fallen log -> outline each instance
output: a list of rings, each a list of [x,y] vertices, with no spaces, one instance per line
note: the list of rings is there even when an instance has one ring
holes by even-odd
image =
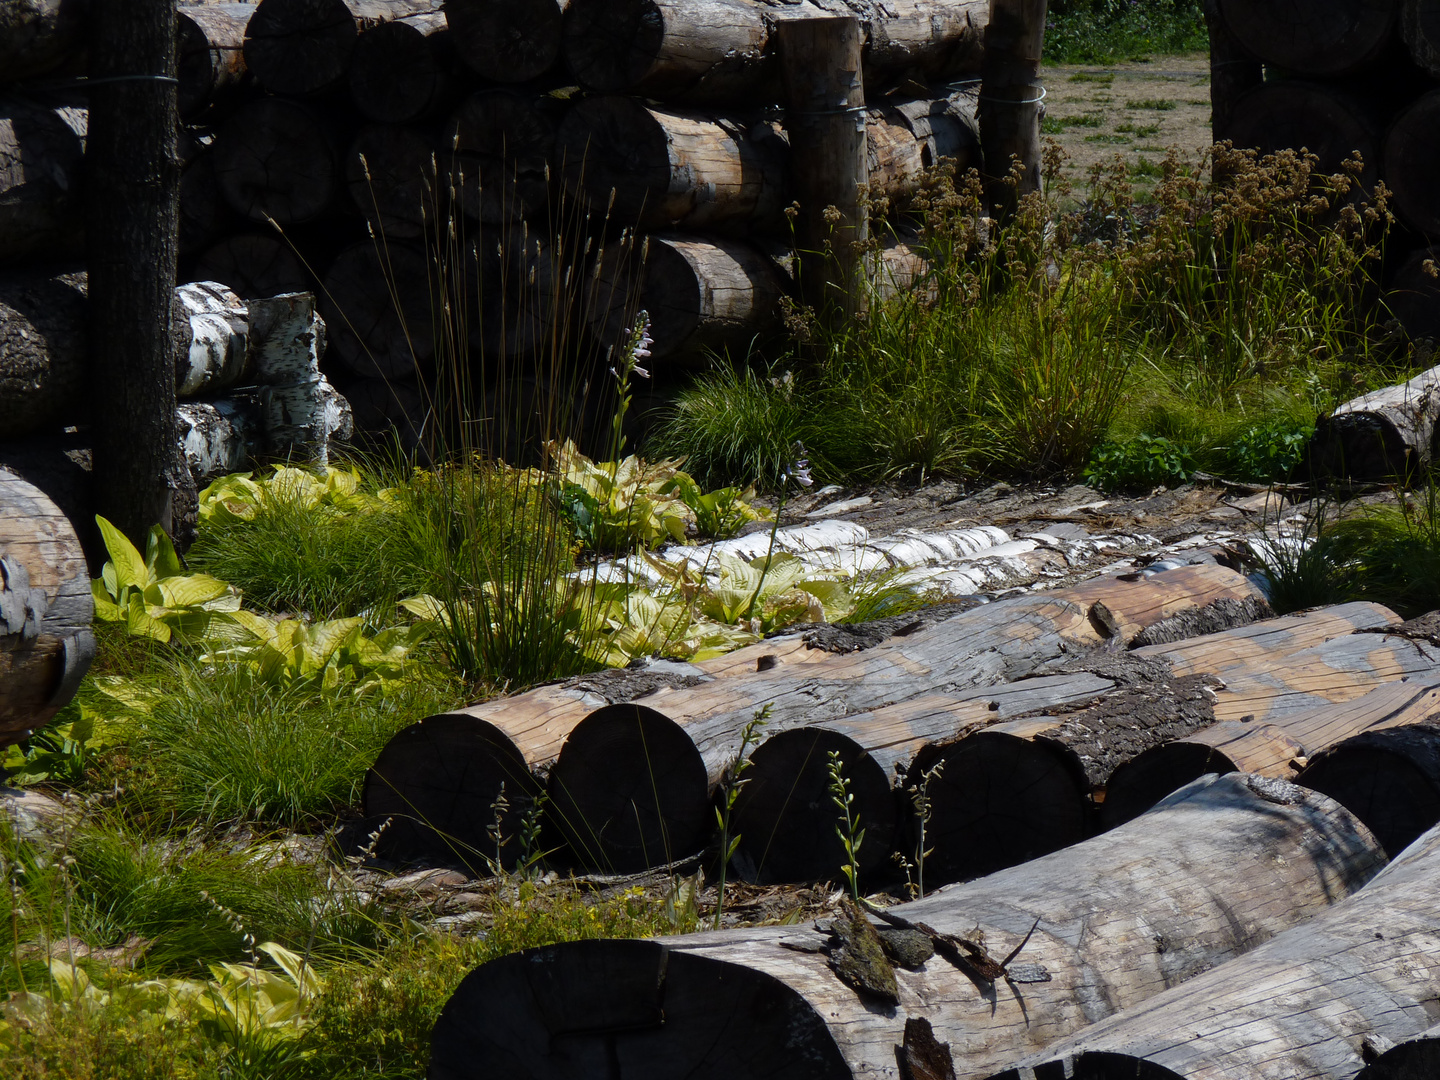
[[[409,124],[437,115],[451,102],[459,84],[455,71],[456,61],[446,18],[438,9],[407,15],[366,28],[357,39],[349,71],[349,90],[356,107],[367,119],[380,124]]]
[[[6,0],[0,7],[0,69],[6,82],[24,80],[53,71],[82,54],[86,44],[88,0]]]
[[[1362,1056],[1368,1063],[1355,1080],[1428,1080],[1440,1074],[1440,1026],[1436,1026],[1419,1035],[1379,1052],[1377,1058],[1365,1052],[1366,1047],[1362,1046]],[[1377,1049],[1378,1040],[1372,1038],[1369,1042],[1372,1053]]]
[[[560,54],[564,13],[567,5],[566,0],[447,0],[444,8],[457,53],[477,73],[487,79],[504,83],[526,82],[544,75],[555,66]]]
[[[1193,1080],[1247,1080],[1262,1076],[1308,1077],[1317,1080],[1348,1080],[1363,1068],[1366,1039],[1402,1040],[1424,1033],[1435,1021],[1426,1005],[1440,997],[1440,953],[1434,930],[1434,898],[1440,886],[1440,829],[1432,829],[1352,897],[1238,958],[1111,1017],[992,1076],[992,1080],[1032,1080],[1059,1075],[1076,1080],[1108,1080],[1119,1076]]]
[[[342,83],[348,71],[361,31],[384,22],[438,10],[438,0],[262,0],[248,22],[244,44],[245,63],[265,89],[277,94],[306,96],[322,93]]]
[[[1432,718],[1427,722],[1367,731],[1345,740],[1317,755],[1295,778],[1296,782],[1333,797],[1367,825],[1387,852],[1399,853],[1440,820],[1440,725]]]
[[[1382,685],[1356,699],[1262,722],[1247,718],[1224,721],[1181,738],[1147,750],[1118,767],[1108,781],[1100,810],[1102,827],[1110,828],[1136,817],[1165,796],[1206,773],[1238,771],[1289,779],[1320,752],[1361,733],[1418,723],[1440,715],[1440,684],[1420,675],[1413,680]]]
[[[1413,477],[1427,469],[1432,461],[1437,419],[1440,415],[1440,368],[1433,368],[1406,382],[1360,396],[1319,417],[1307,452],[1315,468],[1334,475],[1359,480],[1376,480]]]
[[[1002,682],[1041,671],[1107,639],[1088,609],[1059,591],[984,605],[864,651],[839,656],[808,647],[803,638],[775,639],[697,664],[658,662],[640,670],[603,672],[457,711],[484,721],[509,740],[532,771],[548,771],[548,821],[579,861],[595,867],[625,869],[654,864],[699,848],[713,823],[708,792],[734,760],[744,725],[768,705],[767,735],[868,711],[926,694]],[[1253,587],[1235,572],[1211,564],[1158,574],[1139,582],[1115,582],[1106,602],[1112,612],[1153,607],[1155,591],[1188,596],[1192,605],[1253,596]],[[445,817],[430,824],[448,835],[482,836],[485,822]],[[471,768],[476,776],[497,774],[495,765],[477,761]],[[420,762],[406,772],[421,777],[431,765]],[[475,796],[488,803],[496,798],[493,786]]]
[[[243,52],[246,26],[255,9],[255,3],[209,3],[180,3],[176,13],[178,104],[181,117],[185,119],[196,117],[210,106],[231,97],[245,86],[247,73]]]
[[[873,96],[888,85],[908,79],[924,84],[978,73],[983,50],[982,34],[988,19],[988,4],[967,0],[954,4],[935,0],[907,0],[887,4],[817,0],[785,7],[745,0],[572,0],[566,15],[564,53],[570,69],[584,86],[607,93],[629,93],[651,98],[713,104],[779,100],[779,76],[773,35],[778,20],[831,15],[858,16],[862,26],[865,88]]]
[[[1433,236],[1440,233],[1440,199],[1433,190],[1433,178],[1440,165],[1440,148],[1436,147],[1433,133],[1440,122],[1440,90],[1435,90],[1418,98],[1396,117],[1385,136],[1380,161],[1386,185],[1392,190],[1395,210],[1402,219],[1420,232]]]
[[[487,224],[506,224],[537,216],[549,206],[552,187],[551,165],[556,141],[557,117],[565,105],[557,99],[495,88],[472,93],[451,116],[441,145],[448,164],[452,189],[465,214]]]
[[[332,137],[335,127],[321,112],[301,103],[274,96],[251,100],[234,113],[218,133],[212,151],[217,184],[231,208],[253,221],[289,225],[315,220],[331,207],[339,190],[342,173],[340,154]]]
[[[83,109],[46,107],[18,98],[0,101],[0,262],[17,262],[40,256],[50,261],[79,257],[83,253],[82,224],[84,153],[89,114]]]
[[[1302,75],[1332,77],[1355,73],[1378,59],[1391,38],[1399,5],[1395,3],[1372,3],[1365,0],[1338,0],[1296,8],[1277,0],[1220,0],[1220,7],[1230,31],[1249,53],[1268,64]]]
[[[436,148],[433,138],[414,128],[374,125],[362,130],[347,154],[346,178],[351,199],[370,224],[375,236],[399,240],[414,240],[438,231],[437,215],[442,196],[436,187]]]
[[[332,356],[358,377],[403,379],[425,372],[433,359],[435,344],[429,260],[422,249],[397,243],[382,245],[369,241],[353,245],[340,253],[325,275],[321,308],[328,329]]]
[[[273,237],[250,233],[244,233],[228,237],[211,246],[197,258],[193,271],[195,278],[223,283],[243,298],[266,297],[304,290],[310,287],[311,279],[303,264],[288,243]]]
[[[94,610],[87,564],[74,528],[46,495],[8,470],[0,469],[0,745],[14,744],[46,724],[71,700],[93,657],[96,646],[90,628]]]
[[[773,255],[743,241],[673,233],[649,235],[633,259],[616,256],[603,261],[595,292],[597,301],[589,312],[592,331],[605,346],[623,346],[639,309],[649,313],[652,362],[676,365],[703,363],[711,356],[740,356],[752,340],[780,326],[781,300],[790,290],[790,282]]]
[[[1339,173],[1344,162],[1358,151],[1365,165],[1360,177],[1361,188],[1372,191],[1377,175],[1385,120],[1370,104],[1344,89],[1324,83],[1286,80],[1262,83],[1234,101],[1226,135],[1239,148],[1254,148],[1264,155],[1280,151],[1305,149],[1317,156],[1315,174],[1330,175]]]
[[[1314,917],[1365,881],[1380,862],[1372,837],[1335,802],[1291,784],[1232,775],[1199,781],[1133,824],[1034,862],[891,909],[874,924],[890,931],[896,918],[921,929],[909,939],[919,947],[908,962],[872,961],[871,980],[829,933],[797,927],[759,927],[644,941],[588,941],[526,950],[485,964],[468,975],[447,1003],[432,1035],[431,1080],[483,1075],[499,1078],[576,1076],[605,1055],[628,1075],[751,1078],[896,1076],[896,1057],[921,1048],[905,1032],[923,1015],[933,1030],[932,1049],[948,1044],[955,1076],[981,1075],[1153,996]],[[837,918],[852,938],[865,929],[858,913]],[[996,958],[1024,945],[1002,976]]]
[[[1431,269],[1440,269],[1440,247],[1432,246],[1414,251],[1393,274],[1385,299],[1386,305],[1403,326],[1408,336],[1413,339],[1429,338],[1440,339],[1440,273],[1432,273]],[[1431,458],[1435,457],[1432,447]]]

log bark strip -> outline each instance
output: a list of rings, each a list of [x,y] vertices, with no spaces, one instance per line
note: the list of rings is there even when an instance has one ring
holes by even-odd
[[[1415,228],[1430,236],[1440,235],[1440,199],[1434,191],[1433,179],[1440,164],[1440,150],[1432,134],[1440,120],[1440,89],[1420,97],[1396,117],[1384,139],[1381,166],[1386,183],[1394,193],[1394,205],[1399,216]]]
[[[1360,824],[1330,800],[1290,784],[1235,776],[1202,780],[1134,824],[1038,861],[889,910],[893,914],[951,936],[981,938],[991,957],[1004,957],[1034,925],[1035,932],[1012,966],[1014,981],[973,979],[939,955],[894,973],[898,1000],[893,1006],[850,989],[830,966],[826,935],[797,927],[753,928],[647,941],[581,942],[522,951],[471,972],[446,1005],[432,1037],[432,1080],[473,1076],[555,1078],[592,1071],[593,1062],[618,1059],[626,1076],[839,1078],[893,1075],[908,1017],[925,1016],[938,1043],[948,1043],[958,1076],[978,1076],[1188,979],[1316,915],[1367,879],[1379,863],[1375,844]]]
[[[255,9],[255,3],[190,3],[177,7],[178,107],[182,118],[193,118],[210,106],[231,96],[245,86],[247,73],[243,53],[246,26]]]
[[[1440,409],[1440,367],[1430,369],[1407,382],[1375,391],[1340,405],[1334,411],[1319,418],[1309,448],[1310,459],[1316,467],[1335,475],[1360,480],[1373,480],[1411,477],[1424,471],[1432,463]]]
[[[1355,73],[1380,57],[1394,30],[1399,4],[1391,2],[1375,3],[1370,0],[1335,0],[1296,7],[1279,0],[1219,0],[1227,26],[1248,53],[1266,63],[1300,75],[1331,77]]]
[[[90,626],[94,615],[86,559],[72,525],[49,498],[8,470],[0,469],[0,745],[11,745],[47,723],[72,698],[93,657],[95,645]]]
[[[560,54],[566,0],[446,0],[444,7],[457,52],[470,67],[484,78],[503,83],[524,82],[541,77],[554,67]]]
[[[69,422],[89,414],[85,400],[88,349],[86,283],[83,273],[46,278],[12,277],[0,284],[0,439],[15,439]]]
[[[1355,895],[1243,956],[1110,1018],[1000,1073],[992,1080],[1032,1080],[1061,1075],[1079,1080],[1107,1080],[1120,1076],[1162,1077],[1168,1080],[1246,1080],[1260,1076],[1302,1076],[1316,1080],[1347,1080],[1362,1069],[1364,1040],[1378,1037],[1394,1043],[1424,1033],[1435,1021],[1426,1006],[1440,997],[1440,947],[1435,936],[1434,899],[1440,887],[1440,829],[1432,829]]]

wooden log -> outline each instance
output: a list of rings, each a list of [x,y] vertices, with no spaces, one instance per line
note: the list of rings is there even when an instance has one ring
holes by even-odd
[[[261,456],[263,443],[259,402],[253,397],[221,398],[212,402],[180,402],[177,407],[177,427],[185,460],[198,487],[217,477],[250,469],[252,460]]]
[[[1043,95],[1039,70],[1047,4],[1046,0],[994,0],[986,30],[978,115],[988,198],[992,204],[1012,214],[1019,197],[1041,190],[1040,118]],[[1010,179],[1014,169],[1019,170],[1013,183]]]
[[[1368,1063],[1355,1080],[1426,1080],[1440,1074],[1440,1024],[1426,1032],[1383,1050],[1373,1060],[1362,1045],[1362,1056]],[[1378,1041],[1371,1039],[1372,1049]]]
[[[1412,680],[1382,685],[1356,699],[1259,722],[1249,719],[1227,720],[1149,750],[1120,765],[1109,779],[1100,811],[1103,828],[1113,827],[1139,815],[1162,798],[1205,773],[1238,771],[1290,779],[1318,753],[1361,733],[1418,723],[1440,715],[1440,684],[1422,675]]]
[[[1124,1008],[1134,1006],[1313,917],[1366,880],[1379,863],[1372,838],[1333,801],[1282,782],[1235,776],[1202,780],[1133,824],[1037,861],[888,910],[891,915],[940,933],[983,943],[981,956],[1004,957],[1033,930],[1010,970],[1012,981],[982,978],[961,947],[942,937],[939,943],[959,964],[936,955],[907,967],[881,960],[870,970],[892,972],[894,1001],[853,989],[859,973],[825,932],[799,927],[759,927],[644,941],[577,942],[514,953],[471,971],[446,1005],[432,1035],[431,1078],[576,1076],[607,1058],[635,1076],[847,1078],[896,1075],[896,1059],[916,1042],[904,1033],[918,1015],[930,1021],[935,1044],[948,1044],[955,1076],[980,1076]]]
[[[1395,272],[1390,281],[1385,302],[1412,340],[1424,338],[1440,339],[1440,246],[1432,246],[1412,252]]]
[[[368,27],[358,36],[349,72],[349,90],[356,107],[368,119],[379,124],[409,124],[434,116],[447,107],[457,90],[456,59],[445,17],[438,9],[406,16]]]
[[[1440,414],[1440,367],[1430,369],[1407,382],[1375,391],[1340,405],[1329,414],[1319,417],[1308,450],[1310,460],[1318,470],[1359,480],[1403,479],[1417,475],[1430,467]]]
[[[859,313],[865,295],[862,247],[869,238],[869,209],[862,205],[869,184],[863,85],[860,72],[861,26],[853,16],[789,19],[776,27],[784,84],[792,186],[799,207],[794,221],[801,295],[822,319],[836,324]]]
[[[374,235],[399,240],[414,240],[436,231],[440,194],[436,187],[436,144],[424,131],[411,128],[373,125],[363,128],[347,154],[346,176],[350,197],[369,223]]]
[[[267,297],[307,289],[311,280],[302,263],[287,242],[273,237],[250,233],[242,233],[227,238],[210,247],[198,257],[192,271],[197,278],[222,283],[244,298]]]
[[[1296,8],[1277,0],[1220,0],[1220,9],[1231,32],[1247,52],[1263,62],[1299,75],[1333,77],[1355,73],[1379,59],[1395,28],[1398,3],[1372,3],[1367,0],[1338,0]]]
[[[562,263],[563,250],[523,226],[517,229],[502,229],[500,237],[484,236],[478,241],[475,261],[480,297],[479,316],[470,327],[470,346],[480,354],[480,364],[530,357],[546,348],[548,344],[565,333],[568,312],[566,291],[567,269]]]
[[[1315,168],[1318,174],[1332,175],[1341,171],[1342,163],[1358,150],[1365,164],[1360,180],[1363,190],[1372,190],[1378,173],[1383,122],[1378,111],[1357,95],[1343,88],[1319,82],[1286,80],[1261,84],[1234,102],[1226,135],[1239,148],[1254,148],[1266,155],[1287,149],[1308,150],[1318,158]]]
[[[1419,1035],[1435,1024],[1427,1005],[1440,996],[1440,955],[1434,932],[1434,898],[1440,886],[1440,830],[1432,829],[1356,894],[1237,959],[1152,997],[994,1075],[992,1080],[1032,1080],[1059,1075],[1080,1080],[1107,1080],[1114,1077],[1154,1077],[1169,1080],[1243,1080],[1264,1076],[1306,1077],[1315,1080],[1348,1080],[1363,1068],[1366,1040],[1379,1038],[1391,1043]]]
[[[332,355],[357,377],[403,379],[425,372],[433,360],[436,334],[430,294],[430,265],[424,250],[395,243],[383,245],[368,241],[353,245],[340,253],[325,275],[320,306],[329,332]]]
[[[868,182],[872,196],[882,196],[893,201],[913,193],[925,171],[947,159],[953,166],[957,177],[981,165],[979,130],[976,115],[978,87],[970,86],[940,96],[882,105],[867,110],[867,150]]]
[[[85,557],[73,527],[49,497],[8,470],[0,469],[0,744],[11,745],[47,723],[72,698],[93,657],[95,644],[90,628],[93,617],[93,601]]]
[[[24,80],[53,71],[84,52],[89,0],[6,0],[0,7],[0,67],[6,82]]]
[[[546,74],[555,66],[560,54],[565,0],[447,0],[444,7],[456,50],[473,71],[490,80],[503,83],[527,82]]]
[[[949,692],[1000,682],[1062,663],[1076,651],[1105,641],[1087,606],[1072,602],[1062,591],[992,603],[862,652],[839,656],[809,646],[800,638],[778,639],[747,647],[717,659],[694,664],[659,662],[641,670],[601,673],[460,710],[485,721],[507,737],[532,770],[548,772],[551,807],[546,816],[579,859],[595,866],[623,868],[643,865],[656,849],[680,853],[696,850],[710,827],[709,789],[732,762],[743,727],[762,706],[771,707],[767,735],[881,708],[944,688]],[[1142,582],[1115,582],[1106,601],[1112,612],[1153,608],[1155,592],[1189,597],[1192,606],[1255,595],[1243,577],[1216,565],[1156,574]],[[452,832],[460,824],[440,820],[435,827]],[[670,777],[662,788],[651,775]],[[494,768],[476,763],[476,775]]]
[[[235,385],[255,374],[254,360],[250,350],[250,315],[246,305],[236,294],[218,282],[191,282],[177,287],[176,294],[179,310],[174,321],[175,340],[173,346],[176,368],[176,397],[212,396],[217,392]]]
[[[323,93],[341,84],[347,75],[360,33],[381,23],[438,10],[435,0],[261,0],[247,27],[244,45],[245,64],[264,88],[272,93],[303,96]]]
[[[351,380],[344,385],[344,393],[351,406],[354,428],[358,438],[371,437],[370,441],[384,445],[396,441],[404,451],[413,450],[421,444],[431,409],[428,392],[413,380],[403,381],[377,379]]]
[[[212,150],[217,181],[224,197],[237,212],[256,222],[273,221],[285,226],[317,219],[331,207],[339,190],[342,173],[340,156],[332,137],[334,127],[322,113],[301,103],[274,97],[253,100],[237,110],[220,130]]]
[[[1367,825],[1387,852],[1398,854],[1440,821],[1440,726],[1432,717],[1425,722],[1363,732],[1321,752],[1295,778],[1296,782],[1333,797]]]
[[[1219,143],[1231,139],[1230,124],[1236,103],[1242,96],[1263,82],[1263,65],[1248,52],[1230,29],[1221,10],[1221,0],[1204,0],[1204,12],[1210,47],[1210,84],[1212,143]]]
[[[649,235],[633,260],[618,255],[602,261],[595,302],[589,314],[592,330],[607,347],[623,346],[638,310],[647,312],[651,321],[651,367],[663,361],[671,365],[701,364],[713,356],[742,355],[750,341],[779,327],[782,300],[791,285],[771,254],[743,241],[673,233]]]
[[[83,164],[89,114],[83,109],[47,107],[19,98],[0,100],[0,262],[19,262],[41,256],[53,261],[78,257],[83,250]]]
[[[349,404],[320,373],[319,362],[325,350],[326,325],[316,310],[315,294],[302,292],[249,302],[249,313],[253,363],[260,390],[260,418],[267,454],[287,460],[301,460],[318,467],[327,464],[331,439],[347,440],[354,431]]]
[[[1429,0],[1400,0],[1399,7],[1400,34],[1415,63],[1433,78],[1440,78],[1440,10]]]
[[[1430,236],[1440,234],[1440,198],[1433,192],[1433,178],[1440,165],[1440,150],[1436,147],[1433,133],[1440,122],[1440,90],[1434,90],[1418,98],[1395,118],[1384,138],[1381,167],[1386,183],[1393,193],[1395,210],[1402,219],[1418,230]]]
[[[888,4],[815,0],[786,8],[741,0],[572,0],[566,15],[564,53],[570,69],[584,86],[607,93],[625,92],[651,98],[713,104],[777,100],[780,82],[773,36],[776,24],[792,17],[856,15],[862,23],[865,87],[873,94],[899,81],[938,82],[980,72],[982,37],[990,5],[972,0],[944,4],[938,0],[904,0]]]
[[[441,143],[448,162],[452,192],[466,215],[486,224],[505,224],[539,216],[549,205],[553,185],[551,165],[555,149],[558,117],[564,106],[558,99],[502,89],[480,90],[467,97],[450,117]]]
[[[185,119],[196,117],[208,107],[234,95],[245,86],[247,73],[243,53],[246,26],[255,9],[255,3],[182,3],[177,7],[178,103],[181,117]]]
[[[85,274],[70,274],[49,278],[12,277],[0,284],[0,439],[14,439],[59,426],[87,413],[83,403],[86,388],[87,312]]]
[[[207,151],[201,153],[185,167],[181,177],[179,213],[179,240],[182,256],[194,255],[217,243],[238,224],[238,219],[221,192],[215,171],[213,155]]]

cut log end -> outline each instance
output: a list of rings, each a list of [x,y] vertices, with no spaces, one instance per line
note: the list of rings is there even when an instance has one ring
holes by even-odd
[[[323,91],[338,82],[347,70],[357,37],[356,22],[344,0],[262,0],[248,24],[244,44],[244,58],[247,66],[266,89],[278,94],[307,95]]]
[[[558,829],[576,861],[586,866],[616,872],[634,871],[668,863],[696,852],[702,844],[712,819],[705,764],[693,742],[678,725],[653,709],[631,703],[603,707],[583,719],[570,734],[549,776],[549,823]]]
[[[1147,751],[1118,767],[1107,786],[1104,800],[1100,808],[1100,819],[1103,829],[1113,828],[1135,818],[1181,787],[1209,773],[1226,773],[1235,771],[1236,766],[1224,754],[1209,746],[1184,741],[1165,744]]]
[[[559,56],[562,37],[562,3],[558,0],[446,0],[445,11],[457,53],[476,72],[493,81],[507,83],[525,82],[542,76],[554,66]]]
[[[1440,122],[1440,89],[1421,96],[1395,119],[1384,139],[1382,167],[1386,183],[1393,193],[1395,207],[1401,217],[1418,230],[1432,236],[1440,234],[1440,197],[1436,193],[1434,179],[1440,169],[1440,141],[1433,136]]]
[[[1297,782],[1332,797],[1369,827],[1386,851],[1394,858],[1440,819],[1440,728],[1419,725],[1364,733],[1337,745],[1314,759],[1297,777]]]
[[[1330,77],[1354,73],[1377,59],[1392,35],[1399,3],[1376,3],[1371,0],[1331,0],[1299,6],[1278,0],[1221,0],[1221,9],[1228,27],[1242,45],[1253,55],[1268,63],[1298,74]]]
[[[485,721],[462,714],[437,714],[410,726],[391,738],[366,776],[362,801],[366,818],[380,834],[373,844],[376,854],[407,859],[427,858],[463,865],[478,873],[489,869],[492,858],[508,868],[514,857],[519,818],[539,790],[519,750],[507,737]],[[498,816],[504,841],[499,850],[489,832]],[[502,785],[507,806],[500,806]]]
[[[657,61],[665,38],[665,12],[654,0],[571,0],[565,28],[564,52],[571,70],[583,85],[604,92],[621,92],[642,83]]]
[[[310,287],[310,279],[300,260],[286,243],[275,238],[256,234],[239,234],[220,241],[198,256],[193,272],[197,279],[218,282],[227,286],[246,299],[269,297],[305,290]]]
[[[837,733],[811,727],[781,733],[765,741],[754,753],[732,815],[731,835],[741,838],[734,865],[743,878],[761,883],[839,880],[847,856],[835,828],[841,819],[830,784],[829,753],[838,752],[841,771],[854,798],[852,814],[866,836],[859,853],[861,877],[887,866],[894,846],[897,823],[895,798],[885,771],[854,741]]]
[[[1373,189],[1380,155],[1379,128],[1361,101],[1330,85],[1299,81],[1264,83],[1235,102],[1227,133],[1237,147],[1254,148],[1267,155],[1285,149],[1306,149],[1317,156],[1316,172],[1330,175],[1340,172],[1343,163],[1358,151],[1366,166],[1360,177],[1361,188]]]
[[[257,222],[273,220],[283,225],[312,221],[330,207],[340,186],[340,158],[331,141],[332,125],[319,113],[299,103],[270,96],[253,101],[235,113],[217,137],[213,154],[216,180],[224,197],[237,212]]]

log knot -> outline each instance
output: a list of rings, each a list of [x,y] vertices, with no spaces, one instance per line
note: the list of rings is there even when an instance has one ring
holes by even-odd
[[[38,637],[42,620],[49,605],[48,600],[43,590],[31,586],[28,572],[24,565],[9,557],[0,557],[0,636],[19,636],[22,642],[29,642]]]

